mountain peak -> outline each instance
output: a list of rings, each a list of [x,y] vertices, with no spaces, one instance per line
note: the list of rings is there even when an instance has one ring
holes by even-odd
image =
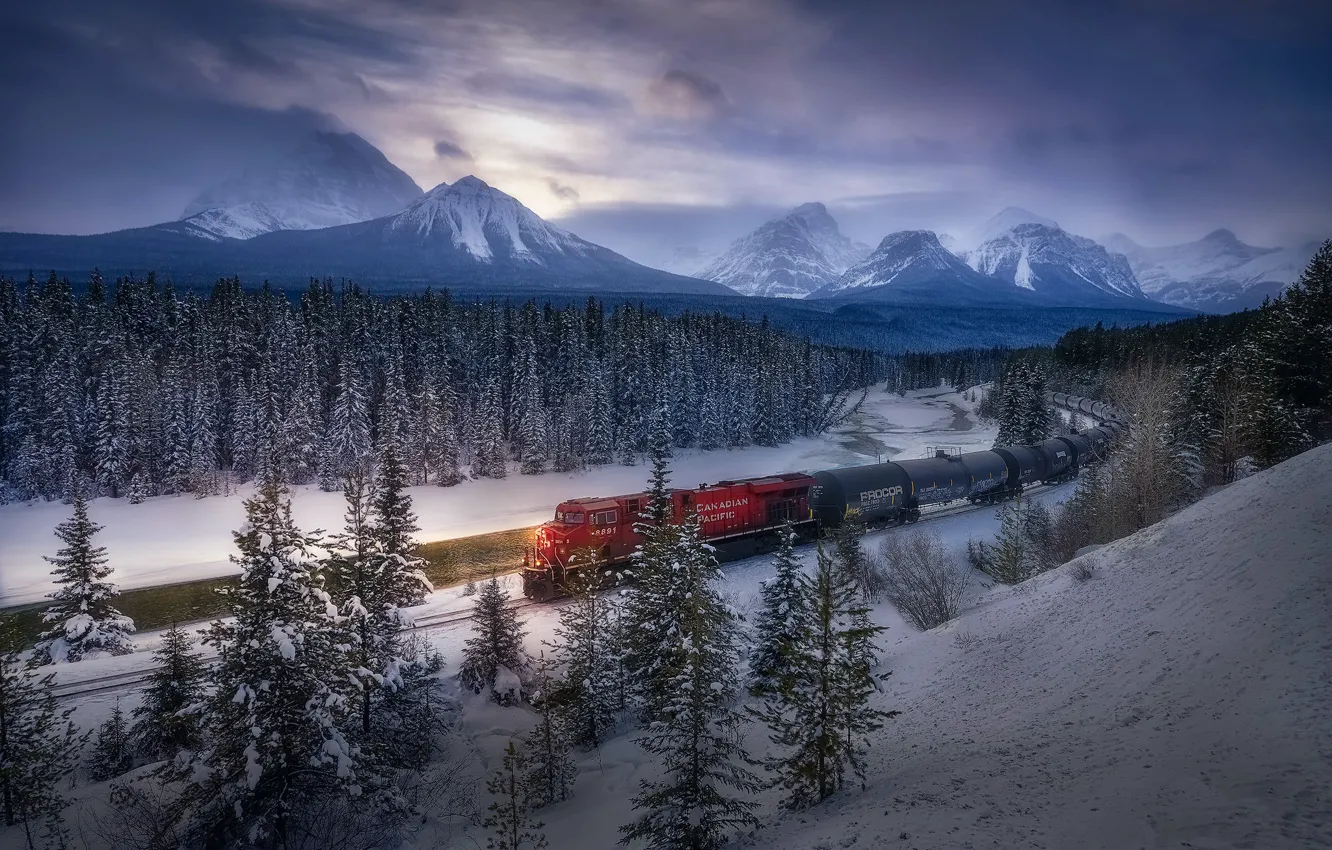
[[[473,175],[468,175],[461,178],[452,185],[456,188],[462,190],[478,191],[490,189],[491,187],[481,179]]]
[[[393,165],[378,149],[354,133],[319,131],[310,134],[275,162],[249,167],[244,173],[212,187],[198,195],[183,212],[182,219],[189,219],[200,236],[246,238],[275,230],[310,230],[370,220],[399,212],[423,194],[411,178]]]
[[[1029,224],[1036,224],[1059,230],[1059,225],[1052,220],[1015,206],[1010,206],[1002,210],[986,222],[971,235],[971,247],[978,247],[991,240],[1007,233],[1019,226]]]
[[[822,202],[809,202],[796,207],[784,215],[771,219],[749,234],[735,241],[720,257],[694,275],[725,284],[741,294],[771,297],[803,297],[836,279],[844,270],[868,253],[868,248],[852,241],[841,233],[835,220]]]
[[[1237,245],[1242,244],[1234,232],[1226,228],[1218,228],[1207,234],[1201,241],[1206,242],[1228,245]]]

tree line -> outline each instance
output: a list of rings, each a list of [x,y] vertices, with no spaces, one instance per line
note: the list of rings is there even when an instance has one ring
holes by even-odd
[[[0,500],[107,496],[134,499],[173,493],[213,494],[264,476],[264,458],[274,458],[277,480],[334,489],[371,454],[389,421],[401,432],[409,483],[449,486],[469,475],[491,477],[638,460],[647,451],[649,414],[662,401],[671,408],[672,446],[710,449],[779,443],[818,433],[836,420],[852,392],[886,375],[886,359],[869,351],[818,345],[754,322],[687,312],[668,317],[633,304],[608,305],[592,297],[582,306],[455,301],[447,291],[383,299],[352,285],[314,282],[294,299],[266,287],[247,292],[238,279],[221,280],[207,294],[181,293],[152,277],[105,282],[96,272],[79,294],[67,279],[0,280]]]

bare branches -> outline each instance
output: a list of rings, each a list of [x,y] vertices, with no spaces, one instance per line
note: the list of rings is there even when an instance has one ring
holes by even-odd
[[[880,548],[880,567],[885,597],[919,629],[928,630],[957,617],[970,583],[970,576],[957,565],[947,551],[940,537],[933,533],[890,534]]]

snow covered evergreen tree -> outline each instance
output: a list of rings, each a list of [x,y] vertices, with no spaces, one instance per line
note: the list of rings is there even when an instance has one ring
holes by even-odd
[[[844,786],[848,770],[859,775],[865,738],[894,713],[874,709],[868,702],[876,687],[866,658],[872,659],[873,649],[866,646],[881,629],[868,624],[856,584],[820,546],[814,575],[800,577],[801,635],[790,644],[786,673],[775,688],[768,692],[760,716],[768,725],[779,753],[765,762],[785,794],[783,806],[797,809],[821,802]]]
[[[106,580],[112,571],[107,562],[104,547],[93,546],[92,538],[102,528],[90,520],[82,495],[75,497],[73,518],[57,526],[56,535],[65,544],[55,556],[44,558],[55,567],[52,573],[59,588],[50,596],[54,603],[43,615],[43,622],[55,626],[40,635],[34,655],[42,663],[77,662],[91,654],[101,652],[119,655],[131,652],[130,634],[134,633],[134,622],[118,611],[112,604],[117,592],[115,586]]]
[[[473,636],[466,641],[464,648],[464,658],[459,671],[459,679],[463,686],[478,694],[488,689],[495,700],[506,703],[515,697],[521,697],[521,693],[510,696],[513,681],[526,671],[528,663],[521,644],[525,631],[496,576],[482,585],[472,616]]]
[[[190,634],[173,624],[163,635],[160,646],[153,654],[153,668],[140,704],[133,711],[134,724],[130,732],[136,747],[148,760],[171,758],[181,751],[197,749],[202,739],[197,710],[201,707],[207,668],[199,654],[193,651],[194,642]]]
[[[95,782],[100,782],[118,777],[129,771],[133,765],[133,758],[130,731],[124,712],[117,699],[111,714],[98,729],[88,767],[89,777]]]
[[[734,615],[719,596],[720,569],[710,548],[703,543],[696,514],[680,527],[667,567],[670,605],[657,612],[663,626],[656,633],[661,664],[646,672],[658,685],[651,707],[657,712],[636,740],[646,751],[660,759],[661,777],[643,781],[633,802],[639,818],[621,828],[622,843],[643,842],[649,848],[705,850],[722,846],[735,830],[757,826],[753,802],[738,795],[751,793],[759,787],[758,779],[746,768],[747,759],[740,742],[742,719],[731,706],[739,685],[736,666],[739,655],[738,632]]]
[[[247,522],[234,536],[240,554],[232,559],[242,570],[238,588],[230,592],[230,620],[214,622],[204,640],[220,653],[214,674],[215,694],[204,703],[202,725],[212,735],[209,744],[182,770],[185,781],[180,804],[192,840],[210,846],[279,846],[297,841],[311,826],[306,819],[311,804],[334,797],[352,799],[360,794],[359,755],[345,732],[348,680],[334,603],[323,587],[323,576],[311,550],[317,541],[294,527],[285,488],[270,477],[246,503]]]
[[[475,450],[472,470],[475,475],[493,478],[504,478],[506,474],[506,450],[504,444],[500,376],[494,373],[490,378],[476,416]]]
[[[614,731],[623,698],[618,673],[620,647],[615,642],[616,632],[613,625],[610,600],[597,593],[601,569],[594,549],[588,549],[579,559],[585,566],[567,582],[566,588],[572,599],[559,610],[559,624],[555,629],[556,641],[547,644],[552,650],[554,660],[563,668],[562,681],[557,685],[558,699],[570,739],[576,747],[597,748]]]
[[[59,786],[76,765],[80,747],[86,739],[68,719],[74,709],[60,710],[51,691],[53,675],[38,677],[32,664],[21,660],[18,653],[19,642],[11,621],[0,616],[0,796],[5,826],[21,825],[28,850],[65,848],[69,837],[61,814],[67,802],[60,793]]]
[[[1001,527],[996,541],[989,551],[988,567],[991,574],[996,580],[1006,584],[1016,584],[1050,567],[1044,544],[1049,539],[1049,515],[1037,513],[1033,518],[1033,506],[1019,495],[999,509]]]
[[[850,512],[832,533],[836,565],[858,589],[865,601],[876,601],[881,591],[881,580],[876,571],[876,567],[864,551],[862,543],[867,527],[858,513]]]
[[[529,765],[525,752],[511,740],[504,751],[502,765],[487,781],[487,790],[495,799],[488,808],[489,813],[483,821],[483,827],[492,833],[487,840],[487,850],[544,850],[548,845],[542,829],[545,825],[530,818],[531,789],[528,784],[530,773]]]
[[[801,584],[803,569],[794,547],[797,536],[788,524],[779,533],[780,547],[773,561],[773,577],[761,585],[762,606],[755,625],[754,648],[751,654],[747,685],[750,694],[759,697],[778,691],[790,668],[789,662],[797,642],[806,635]]]
[[[538,662],[532,685],[531,703],[539,715],[537,725],[523,740],[521,745],[530,760],[531,765],[526,784],[529,790],[529,805],[534,809],[568,799],[577,774],[577,768],[571,756],[566,714],[563,710],[566,697],[552,673],[550,661],[543,656]]]

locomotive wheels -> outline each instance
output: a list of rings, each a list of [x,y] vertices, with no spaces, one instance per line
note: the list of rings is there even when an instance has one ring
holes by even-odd
[[[554,598],[554,591],[550,583],[544,581],[531,583],[526,589],[525,595],[529,598],[536,602],[541,603],[547,602]]]

